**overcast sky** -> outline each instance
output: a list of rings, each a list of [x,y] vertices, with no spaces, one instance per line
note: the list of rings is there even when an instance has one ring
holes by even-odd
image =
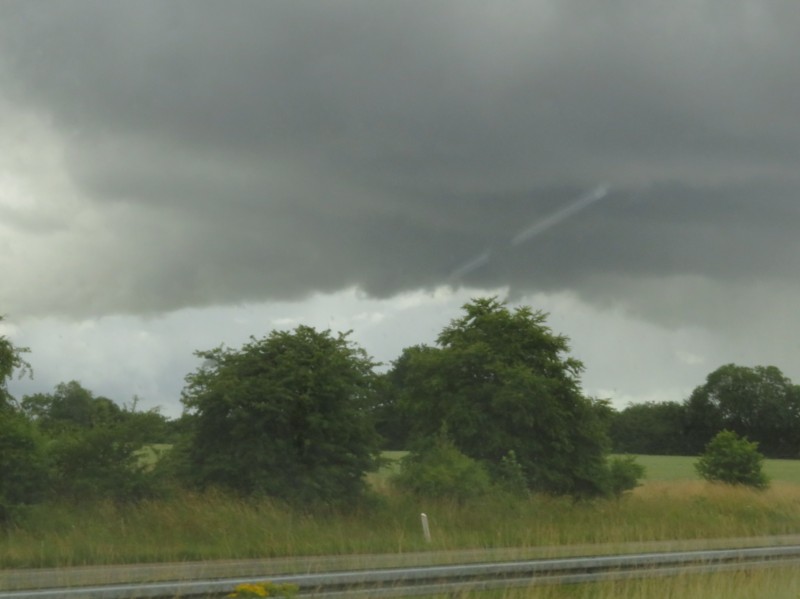
[[[0,3],[0,276],[0,333],[30,348],[35,380],[14,383],[17,396],[75,378],[97,393],[178,414],[183,377],[197,366],[192,350],[232,345],[301,323],[346,330],[377,359],[390,363],[406,345],[431,341],[470,297],[492,294],[549,311],[551,328],[572,338],[573,355],[585,362],[584,390],[617,403],[683,398],[721,363],[774,364],[800,383],[800,34],[800,3],[790,0],[422,1],[88,1],[32,2],[9,0]]]

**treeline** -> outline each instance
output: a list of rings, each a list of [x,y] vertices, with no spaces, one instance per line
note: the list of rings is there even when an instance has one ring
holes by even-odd
[[[660,455],[699,455],[711,439],[722,430],[728,430],[757,443],[760,452],[770,458],[800,458],[800,386],[796,385],[775,366],[746,367],[728,363],[708,375],[704,384],[700,385],[682,402],[672,402],[635,404],[611,415],[609,433],[614,451],[620,453]]]
[[[174,442],[178,437],[179,422],[168,420],[156,411],[138,411],[135,399],[130,406],[121,406],[108,398],[95,395],[75,381],[58,384],[53,393],[26,396],[18,403],[6,396],[0,405],[0,520],[11,520],[21,506],[48,500],[78,502],[92,497],[128,501],[157,496],[163,490],[162,479],[151,466],[144,452],[147,447]]]
[[[407,347],[387,372],[378,372],[376,363],[346,335],[300,326],[290,331],[274,331],[237,349],[221,347],[196,352],[200,366],[187,376],[182,396],[184,415],[172,423],[156,412],[141,412],[94,395],[75,381],[58,385],[53,393],[12,398],[5,389],[8,376],[25,367],[24,352],[0,337],[0,517],[7,519],[31,503],[99,498],[126,501],[187,489],[219,488],[242,495],[267,496],[298,506],[352,506],[368,495],[365,474],[381,466],[381,451],[396,442],[411,451],[395,484],[399,492],[458,499],[495,491],[515,493],[541,492],[586,497],[619,493],[635,485],[642,469],[628,460],[610,460],[607,430],[608,405],[583,396],[580,386],[581,363],[569,355],[568,340],[546,327],[546,315],[526,307],[511,309],[494,298],[473,300],[438,336],[436,344]],[[171,446],[158,460],[146,459],[151,447],[158,443]]]
[[[511,309],[495,298],[479,298],[463,306],[463,313],[442,329],[435,344],[407,347],[386,373],[349,336],[302,326],[252,339],[240,348],[219,347],[195,352],[200,366],[185,377],[182,418],[170,421],[156,411],[137,411],[135,400],[126,406],[96,395],[75,381],[59,384],[51,393],[12,398],[5,385],[12,374],[26,370],[25,352],[0,335],[0,520],[13,520],[26,506],[45,501],[82,501],[93,498],[125,502],[182,491],[218,488],[245,496],[266,496],[302,507],[355,505],[370,494],[364,476],[381,465],[381,451],[388,448],[410,450],[394,485],[399,492],[461,500],[487,492],[540,493],[586,497],[618,495],[634,487],[644,472],[632,459],[611,458],[611,452],[650,454],[699,454],[716,433],[726,428],[759,443],[764,454],[774,457],[796,457],[800,439],[800,399],[797,388],[774,367],[746,368],[730,365],[718,369],[683,403],[641,404],[616,412],[607,401],[584,396],[580,383],[583,364],[569,355],[568,339],[549,330],[545,314],[526,307]]]

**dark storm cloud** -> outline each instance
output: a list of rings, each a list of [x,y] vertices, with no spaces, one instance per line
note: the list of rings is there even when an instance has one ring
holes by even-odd
[[[800,10],[794,0],[755,3],[742,1],[488,3],[484,2],[193,2],[111,2],[5,3],[0,9],[0,75],[7,100],[48,120],[67,146],[67,168],[82,193],[104,217],[112,241],[70,264],[84,282],[71,303],[38,301],[39,310],[156,311],[195,305],[293,297],[355,285],[377,296],[454,281],[479,286],[508,285],[517,291],[571,289],[602,302],[639,278],[697,277],[726,282],[798,279],[800,160]],[[523,234],[601,184],[608,184],[608,195],[528,241]],[[99,262],[114,274],[115,286],[95,278]]]

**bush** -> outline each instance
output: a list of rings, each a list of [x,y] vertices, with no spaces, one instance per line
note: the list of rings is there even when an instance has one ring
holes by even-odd
[[[633,489],[639,485],[639,480],[645,476],[645,467],[637,463],[632,455],[624,457],[616,457],[611,459],[608,466],[609,472],[609,493],[619,498],[625,492]]]
[[[768,487],[768,480],[762,469],[764,456],[758,451],[758,443],[750,442],[731,431],[724,430],[717,434],[706,446],[705,452],[695,464],[695,469],[702,478],[708,481],[737,485],[742,485],[762,489]]]
[[[400,472],[392,478],[392,482],[399,490],[410,493],[418,497],[455,500],[460,503],[472,498],[486,494],[491,487],[489,476],[483,465],[459,451],[445,433],[441,433],[429,443],[405,457],[402,462]]]
[[[528,495],[528,486],[524,470],[518,460],[514,451],[510,450],[501,460],[499,464],[493,469],[493,479],[496,485],[501,489],[513,495],[522,497]]]
[[[64,433],[50,443],[47,451],[53,470],[53,488],[59,498],[77,501],[93,498],[105,498],[121,501],[135,500],[157,495],[156,477],[140,459],[139,452],[141,445],[135,438],[135,432],[123,426],[106,426]]]

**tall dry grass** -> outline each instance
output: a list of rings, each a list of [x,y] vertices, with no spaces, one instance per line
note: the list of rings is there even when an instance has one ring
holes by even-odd
[[[523,499],[491,497],[461,505],[442,502],[418,501],[389,493],[366,506],[354,507],[351,512],[306,514],[268,500],[247,500],[218,493],[182,493],[170,499],[129,505],[106,503],[76,506],[44,505],[33,508],[23,524],[5,531],[0,539],[0,567],[30,567],[292,556],[335,555],[511,548],[541,556],[565,554],[569,547],[578,552],[615,551],[623,544],[661,542],[661,546],[694,539],[719,539],[800,533],[800,486],[777,483],[762,492],[692,481],[664,483],[650,482],[622,499],[575,502],[570,499],[540,496]],[[422,537],[419,521],[420,511],[429,515],[433,542],[427,544]]]

